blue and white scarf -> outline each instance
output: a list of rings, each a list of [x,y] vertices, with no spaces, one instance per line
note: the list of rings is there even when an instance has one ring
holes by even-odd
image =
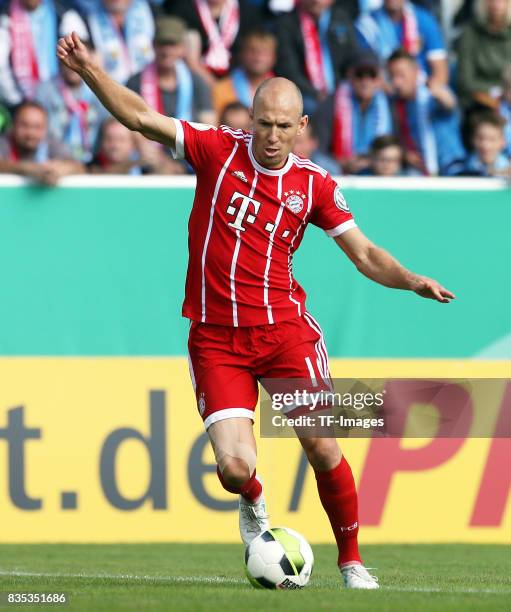
[[[154,34],[154,21],[149,4],[144,0],[132,0],[125,16],[123,36],[102,4],[97,7],[89,16],[89,24],[94,44],[102,59],[104,67],[110,76],[123,84],[134,74],[141,71],[154,57],[152,41]]]

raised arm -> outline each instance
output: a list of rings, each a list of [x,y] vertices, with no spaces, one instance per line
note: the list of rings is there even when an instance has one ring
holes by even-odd
[[[405,268],[385,250],[376,246],[357,228],[352,228],[334,239],[355,265],[360,272],[372,280],[387,287],[413,291],[422,297],[436,300],[442,303],[449,303],[455,296],[436,281],[427,277],[415,274]]]
[[[115,81],[94,61],[86,47],[74,31],[72,34],[60,39],[57,46],[57,56],[64,64],[79,74],[95,94],[106,109],[123,124],[131,130],[139,132],[149,139],[154,140],[171,147],[175,146],[176,130],[174,121],[152,109],[145,102],[142,97]]]

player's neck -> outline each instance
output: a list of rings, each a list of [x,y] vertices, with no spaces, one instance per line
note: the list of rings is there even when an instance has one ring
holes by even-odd
[[[287,156],[279,163],[274,164],[276,165],[269,165],[258,159],[257,155],[254,151],[254,159],[256,160],[259,165],[268,170],[277,171],[282,169],[287,163],[289,156]]]

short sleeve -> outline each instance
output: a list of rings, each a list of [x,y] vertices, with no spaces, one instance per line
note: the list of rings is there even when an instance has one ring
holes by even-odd
[[[310,222],[324,230],[329,237],[336,237],[353,228],[357,227],[346,201],[338,184],[328,175],[316,196],[311,215]]]
[[[447,55],[441,29],[434,16],[426,11],[421,11],[420,17],[421,21],[420,27],[424,41],[424,51],[427,59],[430,60],[446,59]]]
[[[190,164],[195,169],[208,162],[215,153],[215,149],[218,143],[218,130],[214,126],[193,122],[184,121],[173,118],[176,128],[176,138],[175,147],[171,147],[171,152],[174,159],[179,160],[186,159]]]

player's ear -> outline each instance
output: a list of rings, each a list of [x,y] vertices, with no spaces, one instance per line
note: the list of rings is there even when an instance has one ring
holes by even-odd
[[[309,122],[309,118],[308,115],[303,115],[300,120],[298,126],[297,135],[302,135]]]

